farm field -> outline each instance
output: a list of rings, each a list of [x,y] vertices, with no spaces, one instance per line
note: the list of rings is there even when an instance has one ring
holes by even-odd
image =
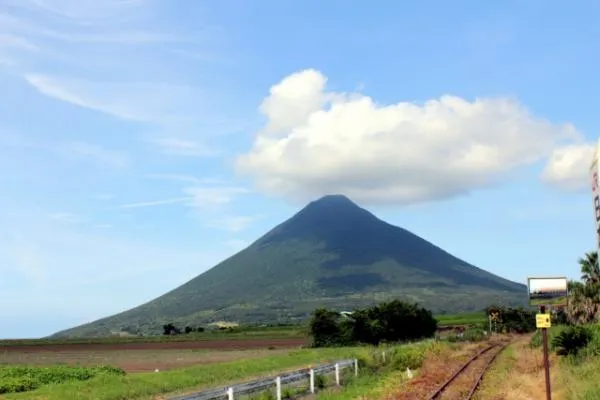
[[[260,350],[253,352],[238,352],[230,355],[244,358],[232,361],[215,361],[226,352],[216,352],[212,355],[214,363],[156,372],[129,373],[125,375],[101,373],[84,380],[77,377],[59,384],[39,386],[38,390],[22,393],[10,393],[0,395],[0,399],[25,399],[64,400],[95,399],[101,400],[134,399],[157,399],[159,395],[187,392],[246,380],[262,376],[269,376],[279,372],[301,368],[311,365],[352,357],[360,357],[365,360],[371,359],[374,348],[368,347],[351,347],[347,348],[336,348],[283,350]],[[421,354],[433,342],[411,345],[410,354]],[[62,376],[73,376],[64,372],[64,366],[54,366],[47,368],[45,376],[52,375],[54,370]],[[14,366],[0,367],[0,375],[3,369],[9,373]]]
[[[62,351],[64,345],[72,346],[101,345],[93,350],[118,350],[148,348],[151,344],[153,349],[222,348],[235,348],[239,349],[263,347],[266,339],[272,342],[275,346],[299,346],[306,343],[308,335],[308,327],[303,325],[292,325],[290,326],[264,327],[242,327],[229,330],[166,336],[137,336],[58,339],[0,339],[0,352],[9,351],[9,347],[14,347],[20,351],[28,351],[29,346],[43,346],[45,350]],[[435,317],[440,327],[460,325],[473,325],[487,322],[487,318],[484,312],[439,315]]]
[[[242,350],[181,349],[139,350],[80,350],[46,351],[41,347],[37,347],[38,351],[21,352],[17,351],[10,351],[0,352],[0,365],[48,366],[60,364],[92,367],[98,365],[110,365],[120,368],[129,373],[154,371],[157,369],[161,371],[195,365],[203,365],[234,361],[242,359],[251,359],[289,354],[294,349],[286,348],[270,349],[266,348]]]

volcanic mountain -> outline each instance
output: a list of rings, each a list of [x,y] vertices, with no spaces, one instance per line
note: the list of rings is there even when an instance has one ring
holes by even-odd
[[[162,324],[171,322],[179,326],[204,324],[216,321],[228,321],[241,323],[292,322],[304,319],[318,306],[347,310],[395,298],[420,303],[436,312],[453,312],[479,310],[490,304],[523,305],[526,299],[526,286],[502,278],[465,262],[406,230],[386,223],[341,195],[330,195],[310,203],[291,218],[277,226],[243,250],[177,288],[147,303],[113,316],[57,333],[53,337],[101,336],[116,332],[149,333],[160,331]]]

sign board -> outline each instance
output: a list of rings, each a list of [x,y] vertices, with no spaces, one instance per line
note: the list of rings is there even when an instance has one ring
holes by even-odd
[[[549,328],[551,327],[551,323],[550,314],[547,314],[543,313],[545,314],[536,314],[536,328],[540,329],[543,328]]]
[[[594,213],[596,236],[595,244],[596,249],[600,251],[600,173],[599,169],[600,165],[600,140],[599,140],[595,150],[593,156],[590,168],[590,180],[591,184],[593,205]]]
[[[567,277],[530,277],[528,280],[529,304],[533,306],[542,306],[540,305],[551,306],[566,305],[567,303],[568,290]]]

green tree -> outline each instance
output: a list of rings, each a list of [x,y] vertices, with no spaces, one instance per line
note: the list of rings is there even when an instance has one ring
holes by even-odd
[[[600,270],[598,262],[598,254],[595,250],[594,252],[589,252],[584,255],[584,257],[577,259],[581,269],[581,278],[583,282],[587,285],[592,285],[600,283]]]
[[[339,313],[328,310],[324,308],[319,308],[314,311],[309,327],[314,347],[325,347],[334,345],[338,343],[341,337],[341,330],[338,323]]]

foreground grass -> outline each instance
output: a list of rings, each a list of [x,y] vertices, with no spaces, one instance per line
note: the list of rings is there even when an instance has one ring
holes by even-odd
[[[335,388],[322,391],[317,394],[317,399],[325,400],[379,399],[392,397],[401,385],[408,380],[406,373],[408,367],[415,377],[426,358],[438,356],[442,352],[457,346],[446,342],[432,341],[426,341],[409,345],[397,347],[387,351],[386,362],[379,360],[373,360],[367,362],[358,378],[351,379],[349,383],[341,390]]]
[[[0,369],[0,393],[24,392],[31,391],[46,385],[53,384],[58,384],[73,381],[84,381],[102,375],[120,376],[125,374],[125,372],[117,368],[106,366],[102,366],[90,368],[64,366],[42,367],[15,366],[2,366]]]
[[[400,346],[389,346],[384,348],[364,347],[313,349],[298,350],[285,356],[276,356],[187,368],[157,373],[147,373],[122,376],[97,376],[84,382],[76,381],[46,386],[31,392],[6,395],[1,399],[78,400],[83,399],[106,400],[137,399],[156,399],[159,395],[191,392],[203,388],[223,386],[235,382],[245,381],[258,376],[273,375],[284,370],[295,369],[326,362],[347,358],[359,358],[361,375],[358,379],[352,379],[347,389],[339,392],[327,391],[319,394],[319,398],[353,398],[352,396],[376,393],[391,382],[391,373],[403,371],[408,367],[415,370],[423,362],[426,353],[432,349],[443,345],[432,340]],[[381,355],[384,350],[386,354],[385,361]]]
[[[558,367],[558,375],[556,388],[557,398],[561,400],[600,400],[600,325],[596,324],[587,327],[592,331],[593,335],[592,339],[585,348],[581,349],[576,356],[561,357]],[[556,336],[565,327],[557,327],[550,331],[552,337]]]
[[[83,382],[71,382],[46,386],[31,392],[5,395],[2,399],[78,400],[85,399],[103,400],[144,399],[155,398],[156,395],[175,392],[190,391],[201,388],[218,386],[237,381],[243,381],[257,376],[268,375],[284,370],[305,367],[310,364],[314,364],[352,357],[369,357],[370,348],[363,347],[358,348],[306,349],[293,352],[288,355],[249,360],[245,360],[209,365],[198,366],[157,373],[144,373],[121,376],[98,376]]]

